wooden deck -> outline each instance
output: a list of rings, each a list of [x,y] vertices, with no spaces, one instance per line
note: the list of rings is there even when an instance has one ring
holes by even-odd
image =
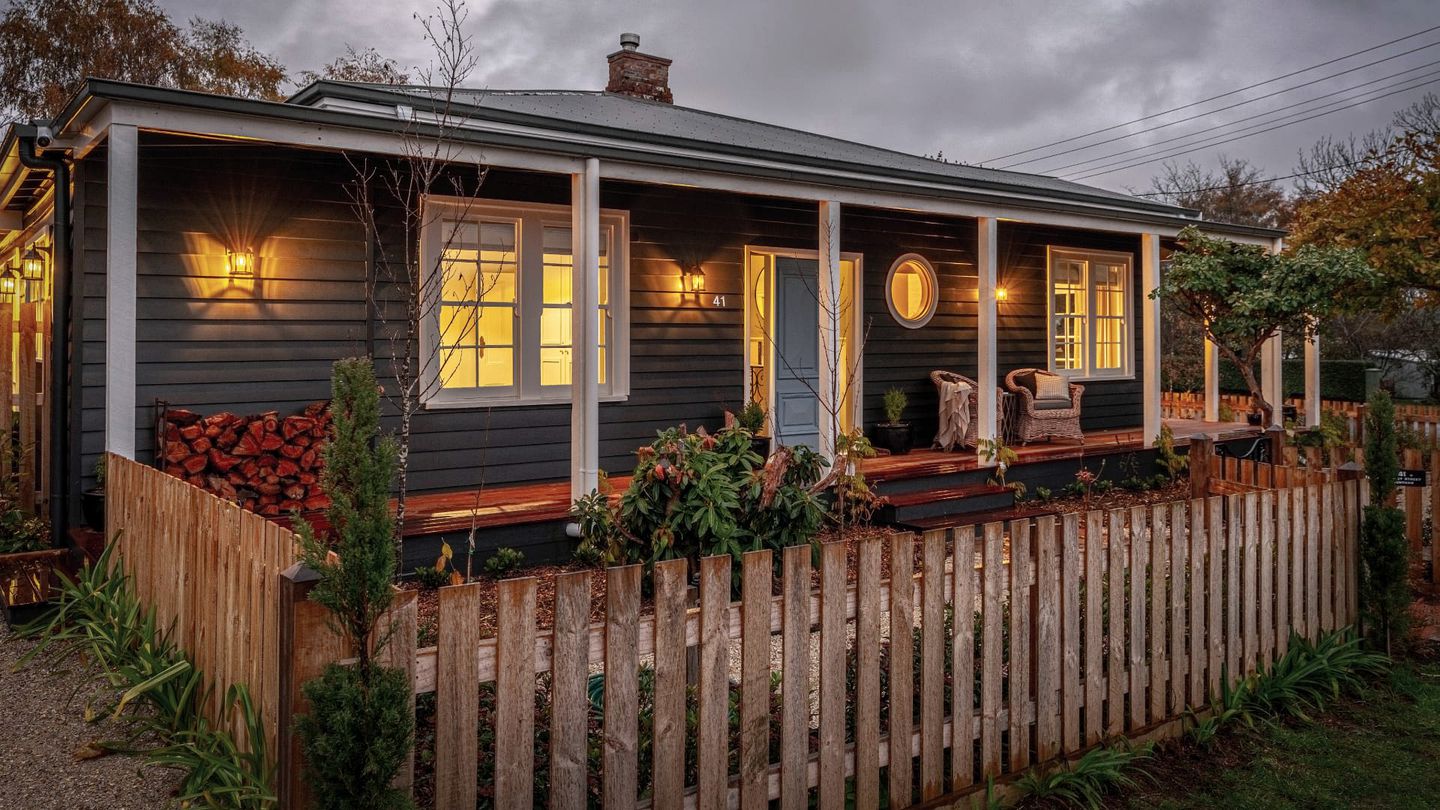
[[[473,528],[490,528],[565,520],[572,504],[567,480],[449,492],[412,495],[407,500],[406,538],[468,531]],[[882,456],[865,461],[864,472],[872,482],[945,475],[974,470],[982,466],[972,450],[959,450],[949,453],[927,449],[900,456]],[[1090,432],[1082,442],[1037,443],[1014,448],[1022,464],[1137,450],[1143,446],[1143,432],[1138,428]],[[1259,430],[1242,423],[1217,423],[1178,419],[1165,421],[1175,433],[1177,444],[1187,445],[1190,437],[1205,433],[1221,440],[1259,434]],[[610,477],[611,485],[617,493],[629,485],[629,475]],[[309,516],[319,529],[324,528],[320,516]]]

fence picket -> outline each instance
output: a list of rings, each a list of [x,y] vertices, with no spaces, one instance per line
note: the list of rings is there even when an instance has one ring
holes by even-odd
[[[1085,561],[1085,745],[1093,745],[1101,740],[1103,728],[1104,674],[1103,670],[1102,621],[1103,575],[1104,569],[1103,514],[1097,511],[1086,512]]]
[[[1189,645],[1189,700],[1198,705],[1205,703],[1205,686],[1204,675],[1206,656],[1205,590],[1206,586],[1205,560],[1207,537],[1204,499],[1195,498],[1190,503],[1190,532],[1189,623],[1190,628]]]
[[[591,574],[587,570],[562,574],[556,577],[553,638],[554,658],[551,669],[552,683],[549,778],[550,786],[550,808],[558,810],[583,805],[588,789],[587,718],[589,705],[588,686],[588,637],[591,594]],[[660,642],[657,620],[655,709],[656,739],[670,739],[661,735],[662,669],[660,663],[664,655],[683,655],[680,650],[669,651]],[[657,596],[657,619],[662,605],[662,570],[673,570],[673,563],[679,563],[682,579],[685,561],[660,562],[656,566]],[[662,779],[655,779],[654,784],[655,808],[678,808],[678,804],[662,803]],[[662,761],[660,746],[653,755],[656,762]]]
[[[1314,640],[1321,629],[1319,606],[1319,586],[1320,574],[1319,570],[1321,537],[1323,522],[1323,516],[1320,511],[1320,493],[1318,484],[1312,484],[1305,491],[1308,528],[1304,536],[1306,551],[1306,589],[1305,602],[1307,638]]]
[[[742,810],[765,810],[769,805],[768,790],[770,699],[770,601],[772,582],[772,551],[758,550],[745,553],[742,559],[742,662],[739,741],[740,803]],[[826,592],[827,605],[830,594]]]
[[[438,595],[437,712],[447,718],[447,722],[436,724],[435,789],[437,807],[474,807],[477,795],[476,762],[478,754],[478,742],[474,730],[478,725],[478,659],[474,651],[480,637],[481,584],[477,583],[441,588]]]
[[[1258,577],[1259,519],[1258,492],[1249,492],[1244,495],[1244,512],[1242,556],[1242,602],[1240,608],[1243,640],[1241,669],[1234,676],[1239,677],[1253,670],[1259,652],[1258,625]]]
[[[1296,487],[1288,492],[1292,507],[1291,512],[1292,528],[1290,550],[1290,590],[1289,609],[1294,631],[1301,636],[1309,638],[1309,629],[1306,623],[1305,597],[1306,589],[1306,545],[1305,538],[1308,525],[1308,518],[1306,510],[1306,490],[1302,487]]]
[[[1148,617],[1151,630],[1149,673],[1149,707],[1152,721],[1165,716],[1169,665],[1166,651],[1167,635],[1167,591],[1165,578],[1169,568],[1169,536],[1167,532],[1167,509],[1162,505],[1153,505],[1150,528],[1150,603]]]
[[[700,602],[701,642],[698,693],[697,766],[697,805],[703,810],[722,810],[726,805],[726,791],[728,770],[729,688],[728,674],[729,656],[728,612],[731,581],[731,557],[726,555],[704,557],[700,561]]]
[[[1081,750],[1080,711],[1082,688],[1080,663],[1081,635],[1080,615],[1082,611],[1079,584],[1081,575],[1078,515],[1072,513],[1062,516],[1062,548],[1061,621],[1063,637],[1062,704],[1062,749],[1066,754]]]
[[[856,593],[857,597],[856,630],[857,662],[855,722],[855,805],[858,810],[875,810],[879,805],[880,638],[881,541],[877,536],[867,535],[858,540]],[[963,565],[957,549],[955,569],[956,618],[954,625],[957,635],[955,673],[965,672],[959,657],[960,642],[958,638],[961,627],[971,633],[972,623],[959,620],[962,593],[961,572],[971,570]],[[956,734],[960,733],[960,718],[965,718],[967,730],[970,711],[956,711]],[[960,765],[955,765],[956,774],[960,773]],[[966,697],[971,694],[967,684]],[[952,785],[953,790],[964,785]],[[958,686],[954,695],[959,696]]]
[[[891,546],[890,612],[889,707],[888,773],[891,806],[906,807],[912,803],[912,769],[913,693],[914,689],[913,664],[914,595],[913,590],[913,544],[910,534],[898,534],[892,537]]]
[[[605,806],[619,807],[632,805],[637,798],[638,768],[638,618],[640,603],[641,565],[607,568],[604,650],[605,672],[603,699],[604,715],[602,755],[602,793]]]
[[[819,740],[819,783],[818,800],[820,806],[839,806],[845,802],[845,776],[846,702],[845,682],[839,677],[822,677],[818,684],[820,695]],[[822,545],[820,552],[821,561],[820,672],[842,673],[845,669],[847,637],[845,604],[848,583],[845,542],[830,542]]]
[[[1108,693],[1105,726],[1106,737],[1112,737],[1123,733],[1125,715],[1124,710],[1126,683],[1125,639],[1125,612],[1126,600],[1124,594],[1126,543],[1125,515],[1123,510],[1113,508],[1108,515],[1108,538],[1107,547],[1109,567],[1107,581],[1107,624],[1108,650],[1107,671]]]
[[[1144,584],[1150,556],[1149,510],[1143,506],[1135,506],[1130,509],[1130,540],[1129,559],[1130,585],[1129,591],[1130,635],[1128,673],[1129,677],[1129,697],[1128,729],[1137,729],[1146,726],[1148,705],[1145,691],[1148,683],[1146,670],[1147,608],[1146,590]]]
[[[656,619],[654,627],[655,651],[654,740],[673,740],[683,738],[687,733],[686,710],[687,654],[685,624],[688,605],[688,560],[676,559],[656,563],[654,573]],[[678,810],[684,806],[685,778],[685,752],[682,745],[654,746],[652,788],[655,810]],[[557,805],[554,810],[576,805]]]
[[[1004,566],[1002,558],[1003,524],[989,523],[984,526],[983,577],[984,581],[982,653],[981,696],[981,756],[983,777],[998,776],[1001,771],[1001,744],[999,717],[1001,712],[1003,651],[1002,644],[1002,611]],[[892,561],[892,605],[901,598],[895,582],[899,575]],[[891,709],[893,717],[897,712],[895,704],[896,698],[892,687]],[[892,758],[891,774],[893,782],[896,760]],[[892,721],[892,752],[894,748],[894,727]],[[892,668],[894,658],[899,655],[892,652]]]
[[[1274,494],[1275,502],[1274,585],[1275,655],[1277,659],[1283,657],[1288,650],[1290,620],[1291,584],[1290,539],[1293,504],[1288,491],[1278,491]]]
[[[1225,591],[1226,613],[1226,664],[1229,679],[1233,681],[1241,676],[1241,663],[1243,651],[1243,635],[1241,617],[1242,594],[1240,565],[1244,539],[1243,532],[1243,497],[1238,494],[1231,494],[1226,499],[1226,580]]]
[[[506,699],[496,701],[495,786],[496,807],[524,810],[533,806],[534,776],[535,616],[538,581],[532,577],[500,581],[497,587],[497,664],[496,691]]]
[[[1172,714],[1182,712],[1186,705],[1186,682],[1189,666],[1189,658],[1186,646],[1186,590],[1189,542],[1186,526],[1186,502],[1177,501],[1171,504],[1170,529],[1171,563],[1169,580],[1170,607],[1169,612],[1170,630],[1169,655],[1171,664],[1169,681],[1170,709]]]
[[[1059,548],[1054,514],[1036,517],[1036,555],[1038,561],[1035,574],[1036,605],[1035,688],[1036,722],[1035,732],[1037,760],[1044,762],[1052,758],[1059,752],[1060,730],[1059,697],[1061,656],[1054,654],[1060,648],[1060,629]],[[958,676],[968,670],[961,668],[958,655],[953,669],[956,675],[956,696],[960,694],[959,684],[965,683],[967,698],[970,686]],[[959,577],[957,572],[956,625],[967,624],[959,610]],[[962,739],[957,722],[954,749],[959,750]],[[965,711],[963,706],[954,713],[957,718]]]
[[[1207,677],[1207,696],[1212,700],[1221,695],[1222,665],[1225,650],[1222,617],[1224,603],[1222,581],[1225,570],[1226,527],[1223,519],[1225,502],[1220,496],[1207,499],[1207,536],[1208,544],[1207,567],[1207,625],[1208,648]]]
[[[1326,631],[1335,629],[1334,591],[1333,582],[1335,559],[1334,548],[1339,526],[1334,482],[1328,482],[1322,486],[1320,494],[1323,519],[1321,533],[1318,538],[1320,546],[1320,564],[1319,571],[1321,628]],[[1420,505],[1418,488],[1410,488],[1416,492],[1416,511],[1418,515]]]
[[[944,612],[946,533],[942,530],[925,532],[922,540],[923,564],[921,626],[921,712],[921,762],[920,773],[921,801],[929,801],[943,794],[944,748],[944,691],[945,673],[944,650]],[[844,716],[843,693],[841,693],[840,713],[837,749],[844,749]],[[843,614],[844,598],[842,582],[840,600],[841,619],[838,631],[843,645],[844,635]],[[842,545],[840,558],[843,565],[844,553]],[[842,783],[839,798],[844,799]],[[843,647],[840,667],[843,667]],[[1014,554],[1012,550],[1012,571]]]
[[[809,547],[797,545],[785,548],[783,554],[784,617],[783,621],[782,664],[781,804],[784,810],[802,810],[808,806],[809,706],[810,625],[809,598],[811,575],[811,551]]]
[[[1261,668],[1267,667],[1273,659],[1275,645],[1274,610],[1274,568],[1275,492],[1267,490],[1259,495],[1259,529],[1257,569],[1259,577],[1259,651]]]

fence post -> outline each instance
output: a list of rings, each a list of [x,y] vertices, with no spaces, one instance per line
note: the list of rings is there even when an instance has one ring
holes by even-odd
[[[1272,464],[1282,463],[1286,441],[1286,432],[1284,428],[1278,425],[1272,425],[1265,430],[1264,434],[1269,446],[1269,459]]]
[[[1211,466],[1210,461],[1214,454],[1214,439],[1205,433],[1191,438],[1188,453],[1188,466],[1192,498],[1204,498],[1209,496]]]
[[[303,765],[300,742],[293,728],[293,719],[307,710],[301,687],[304,683],[321,674],[327,664],[340,659],[343,653],[342,641],[328,626],[324,609],[306,598],[320,575],[297,562],[280,574],[279,604],[279,727],[277,731],[277,796],[282,810],[306,807],[309,803],[308,789],[302,779]]]

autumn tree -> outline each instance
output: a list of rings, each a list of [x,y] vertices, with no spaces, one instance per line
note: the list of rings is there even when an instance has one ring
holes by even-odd
[[[410,80],[409,72],[401,68],[396,60],[385,57],[372,47],[357,51],[352,45],[346,44],[346,52],[317,71],[302,71],[298,77],[298,83],[305,85],[321,80],[328,80],[396,86],[408,84]]]
[[[0,21],[0,113],[9,119],[54,117],[88,76],[256,98],[278,98],[286,75],[284,65],[251,46],[239,28],[229,23],[194,18],[183,30],[152,0],[13,0]]]
[[[1267,252],[1263,247],[1207,237],[1192,225],[1179,233],[1179,247],[1172,256],[1171,266],[1152,296],[1170,302],[1178,312],[1200,325],[1221,356],[1234,363],[1269,423],[1275,405],[1264,398],[1254,370],[1262,348],[1278,331],[1288,335],[1312,335],[1316,321],[1342,309],[1353,292],[1370,288],[1374,275],[1359,250],[1308,245],[1278,255]]]

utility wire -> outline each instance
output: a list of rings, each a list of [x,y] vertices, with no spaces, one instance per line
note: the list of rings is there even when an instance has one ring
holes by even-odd
[[[1393,148],[1379,154],[1331,166],[1279,176],[1248,181],[1172,191],[1132,192],[1132,196],[1143,197],[1171,197],[1183,194],[1198,193],[1267,184],[1319,174],[1341,169],[1346,169],[1381,160],[1397,151]]]
[[[1203,130],[1158,141],[1056,167],[1050,167],[1038,170],[1046,174],[1057,174],[1066,170],[1120,156],[1151,149],[1179,141],[1205,136],[1209,133],[1221,134],[1217,131],[1250,121],[1269,117],[1286,110],[1313,104],[1371,85],[1390,80],[1400,76],[1440,65],[1440,59],[1422,65],[1308,99],[1273,109],[1267,112],[1247,116]],[[1422,77],[1413,77],[1359,94],[1364,95],[1393,87]],[[1312,112],[1329,104],[1323,104],[1305,112]],[[1340,99],[1329,103],[1339,103],[1347,99]],[[1433,72],[1426,77],[1440,74]],[[1269,124],[1281,119],[1272,119]]]
[[[1100,176],[1187,154],[1207,148],[1247,138],[1339,112],[1377,100],[1439,82],[1440,79],[1432,79],[1415,85],[1391,91],[1382,95],[1316,114],[1249,133],[1208,143],[1201,144],[1168,154],[1141,160],[1114,168],[1103,169],[1065,178],[1078,181]]]
[[[1211,97],[1075,136],[1055,141],[982,161],[982,165],[1072,142],[1094,135],[1103,133],[1224,98],[1343,61],[1347,59],[1384,48],[1440,29],[1440,24],[1414,33],[1284,74]]]
[[[1089,144],[1073,147],[1069,149],[1008,164],[997,168],[1008,169],[1047,159],[1087,150],[1099,146],[1131,138],[1136,136],[1192,121],[1288,93],[1292,91],[1317,84],[1440,45],[1440,40],[1381,59],[1376,60],[1258,96],[1215,109],[1201,112],[1182,118],[1109,138]]]

